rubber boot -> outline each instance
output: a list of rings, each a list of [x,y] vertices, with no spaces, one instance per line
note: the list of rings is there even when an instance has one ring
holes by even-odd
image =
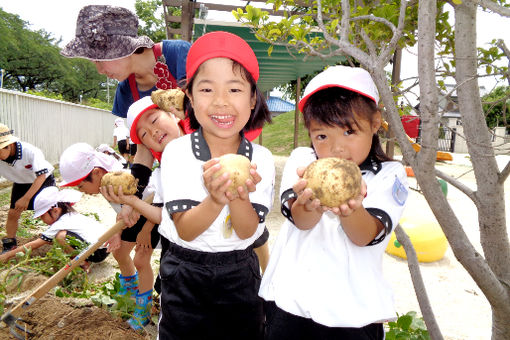
[[[148,291],[141,294],[136,294],[136,302],[135,311],[132,318],[127,321],[134,330],[140,330],[150,322],[151,311],[152,305],[152,294],[153,290],[152,289]]]
[[[3,254],[17,247],[17,242],[16,238],[3,238],[2,241],[3,249],[1,253],[2,254]]]
[[[133,297],[138,294],[138,273],[133,274],[135,275],[129,276],[125,276],[119,275],[120,287],[119,292],[117,293],[120,297],[121,296]]]

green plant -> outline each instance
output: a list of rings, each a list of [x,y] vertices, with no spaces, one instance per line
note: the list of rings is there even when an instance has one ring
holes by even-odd
[[[274,155],[287,156],[291,153],[294,148],[294,111],[288,111],[290,112],[283,113],[273,118],[273,122],[264,126],[262,134],[262,145],[269,149]],[[310,146],[310,139],[307,130],[303,124],[301,114],[299,112],[300,118],[298,129],[298,146]],[[259,142],[256,139],[255,142]]]
[[[386,340],[431,340],[429,335],[425,324],[423,318],[417,316],[417,314],[415,311],[411,311],[403,315],[399,315],[397,321],[393,322],[388,322],[387,325]]]
[[[16,235],[19,237],[29,238],[37,234],[41,226],[45,226],[45,223],[38,218],[34,219],[33,216],[33,211],[26,210],[21,215],[19,224]]]
[[[98,213],[94,212],[83,212],[82,214],[86,216],[90,216],[94,218],[95,218],[96,221],[100,222],[101,220]]]

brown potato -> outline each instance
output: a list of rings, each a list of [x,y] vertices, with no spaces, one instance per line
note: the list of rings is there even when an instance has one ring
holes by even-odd
[[[313,199],[318,198],[323,206],[332,207],[338,207],[346,202],[360,193],[361,179],[361,172],[358,166],[353,162],[348,160],[331,157],[329,158],[321,158],[311,163],[304,172],[303,179],[307,180],[307,188],[311,188],[313,192]]]
[[[163,90],[159,89],[151,93],[151,98],[154,104],[158,105],[159,108],[165,111],[170,112],[170,108],[174,108],[180,111],[176,115],[178,118],[183,119],[185,118],[183,104],[185,93],[181,89],[177,89]]]
[[[114,172],[110,172],[104,175],[101,180],[101,186],[107,186],[112,185],[114,190],[114,194],[118,194],[118,187],[122,185],[122,190],[124,195],[132,195],[137,192],[137,188],[138,180],[133,175],[128,172],[124,171],[116,171]]]
[[[222,167],[213,175],[213,178],[216,178],[227,172],[230,174],[230,178],[232,182],[229,186],[228,190],[233,194],[237,194],[237,189],[240,185],[246,189],[245,183],[247,179],[252,179],[250,172],[251,163],[249,159],[245,156],[237,154],[225,154],[218,159]]]

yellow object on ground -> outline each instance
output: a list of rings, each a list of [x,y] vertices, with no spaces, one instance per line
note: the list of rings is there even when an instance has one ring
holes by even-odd
[[[415,249],[417,256],[419,262],[432,262],[440,260],[445,254],[448,244],[447,240],[440,226],[436,221],[428,220],[424,220],[418,217],[413,219],[407,218],[403,218],[400,222],[401,227],[403,228],[409,237]],[[390,240],[386,249],[386,253],[407,259],[407,257],[403,246],[397,241],[394,231],[391,235]]]

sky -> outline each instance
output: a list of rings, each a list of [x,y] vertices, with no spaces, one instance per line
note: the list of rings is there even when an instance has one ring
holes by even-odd
[[[105,4],[125,7],[135,12],[134,8],[135,0],[19,0],[0,0],[0,6],[4,11],[19,15],[21,19],[25,20],[31,24],[30,29],[43,29],[52,34],[57,39],[63,39],[60,45],[62,47],[74,37],[76,22],[79,11],[83,6],[93,4]],[[510,18],[503,18],[496,14],[487,14],[480,11],[477,18],[478,30],[477,36],[478,46],[482,46],[494,39],[504,39],[506,44],[510,49],[510,38],[507,33],[510,32]],[[411,53],[404,52],[403,56],[402,79],[416,76],[417,72],[416,68],[417,62],[416,56]],[[218,12],[210,11],[208,17],[223,21],[234,21],[230,14],[224,13],[220,15]],[[480,79],[480,85],[484,86],[488,89],[494,86],[494,80],[490,78]],[[226,3],[234,5],[244,5],[247,1],[235,0],[228,0]],[[200,2],[207,2],[220,3],[222,0],[203,0]]]

